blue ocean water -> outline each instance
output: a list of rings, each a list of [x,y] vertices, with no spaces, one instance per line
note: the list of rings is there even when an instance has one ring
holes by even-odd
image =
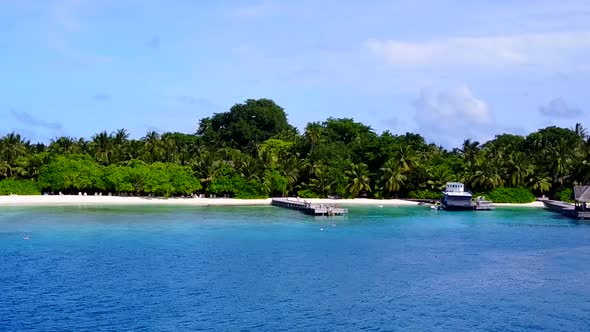
[[[0,208],[0,331],[421,331],[590,331],[590,224],[576,223],[546,211],[534,209],[503,209],[481,212],[443,212],[420,207],[403,208],[351,207],[349,217],[316,218],[273,207],[50,207],[44,208]]]

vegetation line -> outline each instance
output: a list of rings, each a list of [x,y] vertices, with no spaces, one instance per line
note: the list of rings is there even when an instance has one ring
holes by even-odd
[[[448,151],[416,134],[394,135],[387,131],[379,135],[368,126],[350,119],[329,118],[323,122],[308,123],[302,135],[289,124],[284,110],[270,99],[250,100],[235,105],[227,112],[202,119],[195,134],[148,132],[141,140],[130,139],[126,129],[95,134],[90,140],[62,137],[55,138],[48,144],[32,144],[17,133],[10,133],[0,139],[0,194],[22,194],[96,192],[131,195],[178,196],[196,193],[241,198],[265,198],[271,196],[297,195],[306,198],[331,196],[380,198],[388,197],[437,198],[446,181],[462,181],[477,194],[485,194],[496,202],[529,202],[542,193],[561,200],[570,200],[572,184],[587,183],[590,179],[590,142],[584,128],[579,123],[573,129],[548,127],[526,136],[502,134],[483,144],[466,139],[461,147]]]

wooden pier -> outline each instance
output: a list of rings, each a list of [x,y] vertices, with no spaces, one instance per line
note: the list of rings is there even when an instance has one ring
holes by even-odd
[[[548,210],[559,213],[566,217],[574,219],[583,220],[590,220],[590,211],[583,205],[575,205],[568,203],[560,201],[552,200],[542,200],[543,203]]]
[[[271,205],[279,207],[291,209],[300,211],[307,215],[322,216],[339,216],[348,214],[348,209],[338,207],[332,204],[314,204],[307,202],[304,199],[303,201],[285,198],[275,198],[271,200]]]

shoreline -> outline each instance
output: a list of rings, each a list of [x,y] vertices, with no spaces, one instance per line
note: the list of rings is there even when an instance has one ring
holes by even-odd
[[[497,207],[517,207],[536,208],[545,208],[544,204],[540,201],[533,201],[535,202],[525,203],[492,203]]]
[[[142,205],[195,206],[266,206],[271,204],[272,198],[262,199],[207,198],[160,198],[138,197],[104,196],[52,195],[12,195],[10,196],[0,196],[0,207],[31,206],[65,206],[88,205]],[[368,199],[364,198],[348,199],[306,199],[300,198],[299,201],[305,201],[315,204],[336,204],[348,206],[374,206],[378,207],[391,206],[418,206],[418,202],[399,199]],[[543,202],[536,201],[529,203],[522,204],[500,203],[493,204],[498,207],[521,207],[544,208]]]

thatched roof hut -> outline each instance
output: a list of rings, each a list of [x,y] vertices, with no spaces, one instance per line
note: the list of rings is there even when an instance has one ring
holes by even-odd
[[[585,203],[589,203],[590,201],[590,185],[586,185],[588,186],[574,186],[574,198],[576,202]]]

